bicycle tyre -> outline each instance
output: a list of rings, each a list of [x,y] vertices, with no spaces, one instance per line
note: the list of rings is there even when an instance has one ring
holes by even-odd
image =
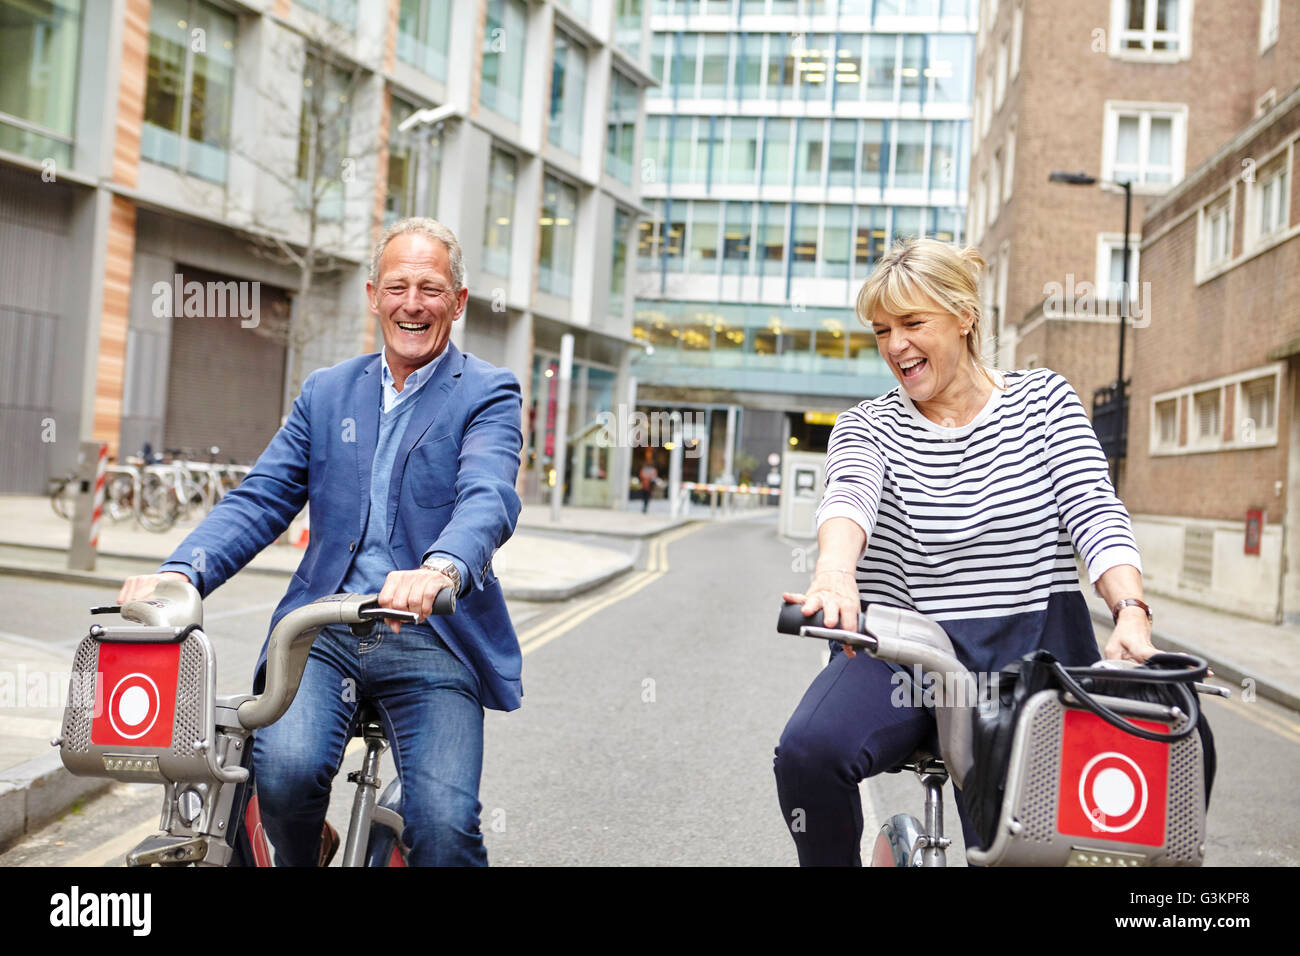
[[[920,822],[911,814],[896,814],[883,825],[878,833],[873,847],[871,863],[871,867],[911,867],[916,865],[913,860],[921,828]]]
[[[142,527],[152,532],[160,533],[169,530],[176,522],[179,511],[179,504],[169,484],[156,475],[146,475],[141,484],[141,499],[137,513],[137,518]]]
[[[105,490],[104,513],[116,522],[133,517],[134,511],[133,497],[134,493],[134,483],[131,476],[124,474],[115,474],[107,483]]]
[[[74,478],[70,477],[53,481],[50,496],[51,505],[56,515],[65,520],[70,520],[73,514],[76,489],[76,482]]]

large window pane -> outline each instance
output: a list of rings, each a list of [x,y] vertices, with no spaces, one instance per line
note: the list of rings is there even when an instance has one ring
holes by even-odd
[[[933,79],[934,101],[944,103],[967,103],[971,97],[973,69],[972,52],[972,41],[969,36],[945,34],[931,36],[929,71]]]
[[[446,80],[450,8],[452,0],[402,0],[399,12],[397,43],[397,55],[400,60],[439,80]]]
[[[901,79],[901,103],[920,103],[924,82],[922,74],[926,37],[918,34],[908,34],[903,36],[903,56],[902,65],[899,71]]]
[[[144,160],[179,169],[184,107],[184,92],[188,34],[180,24],[189,22],[189,0],[156,0],[151,9],[144,117],[141,139],[141,155]]]
[[[702,39],[701,62],[701,75],[699,93],[700,98],[724,98],[727,93],[727,83],[729,48],[729,37],[725,35],[705,35]]]
[[[898,36],[894,35],[871,35],[868,46],[867,99],[871,101],[881,101],[892,102],[894,98]]]
[[[767,77],[766,98],[770,100],[791,99],[794,90],[796,66],[791,38],[785,34],[776,33],[768,35]]]
[[[859,182],[861,186],[880,188],[883,184],[883,176],[886,164],[887,150],[884,121],[870,119],[862,121],[862,139]]]
[[[800,140],[798,152],[799,157],[796,180],[797,185],[819,185],[823,182],[822,171],[825,149],[825,138],[826,134],[825,121],[820,119],[805,119],[800,122]]]
[[[77,68],[82,0],[43,0],[37,3],[26,0],[0,0],[0,111],[37,126],[54,135],[47,136],[0,122],[0,147],[35,158],[54,157],[66,165],[69,161],[76,94]]]
[[[855,276],[866,276],[884,254],[888,245],[887,222],[887,209],[883,207],[859,207],[857,213],[857,224],[855,240]]]
[[[856,140],[858,124],[856,120],[834,120],[832,124],[832,140],[830,150],[828,176],[829,186],[851,186],[854,182],[856,159]]]
[[[517,158],[512,154],[495,147],[491,150],[488,183],[487,206],[485,217],[483,268],[487,271],[499,276],[509,276],[512,239],[512,228],[516,190]]]
[[[763,36],[759,34],[738,34],[737,39],[737,48],[734,75],[734,90],[736,95],[744,99],[758,99],[761,93]]]
[[[693,203],[689,257],[687,265],[688,271],[696,273],[716,274],[718,261],[719,218],[721,209],[721,203],[696,201]]]
[[[758,133],[758,119],[731,118],[727,146],[726,176],[722,181],[732,184],[754,185],[756,179],[757,167]]]
[[[608,301],[608,312],[612,315],[620,316],[624,313],[626,287],[628,246],[627,237],[631,216],[622,209],[615,209],[612,248],[610,295]]]
[[[193,9],[193,25],[205,32],[205,42],[202,50],[194,50],[191,43],[191,85],[188,124],[188,142],[184,166],[187,172],[214,182],[225,183],[234,71],[234,47],[237,23],[235,18],[204,3],[195,2]]]
[[[538,286],[541,290],[559,296],[571,296],[575,224],[577,207],[577,189],[551,176],[544,179],[543,200],[540,222],[540,248]]]
[[[896,147],[893,184],[898,188],[919,188],[923,186],[925,166],[925,149],[926,121],[901,120],[894,123]]]
[[[394,96],[391,104],[384,222],[386,226],[400,219],[414,214],[416,156],[412,147],[410,134],[398,131],[401,123],[414,113],[416,107]]]
[[[899,207],[894,210],[893,231],[894,242],[904,239],[921,237],[923,233],[922,224],[923,218],[922,214],[923,210],[919,207]]]
[[[862,99],[863,75],[862,53],[864,37],[857,35],[841,36],[837,46],[833,81],[835,85],[835,96],[837,101],[852,102]]]
[[[480,102],[500,115],[517,122],[520,117],[523,68],[527,19],[527,10],[522,0],[488,0],[482,55]]]
[[[769,119],[765,120],[764,137],[764,157],[763,180],[764,185],[786,186],[790,184],[791,121],[786,119]]]
[[[760,208],[762,217],[760,253],[762,257],[762,274],[767,275],[784,275],[786,222],[788,214],[787,204],[763,204]]]
[[[954,121],[937,121],[932,124],[932,144],[930,164],[930,190],[950,190],[955,189],[957,184],[957,148],[958,124]]]
[[[815,276],[819,239],[819,206],[795,205],[794,222],[791,246],[792,274],[796,276]]]
[[[586,50],[562,32],[556,31],[554,40],[553,61],[548,139],[554,145],[574,155],[581,154],[582,132],[586,82]]]
[[[821,275],[828,277],[847,277],[849,273],[850,249],[850,227],[851,209],[847,205],[826,206],[824,213]]]
[[[723,264],[724,272],[731,274],[743,274],[748,272],[751,251],[753,204],[746,202],[728,202],[726,209],[723,249],[724,260]]]
[[[636,122],[639,106],[638,89],[635,83],[615,69],[611,74],[612,79],[607,130],[606,157],[606,172],[628,185],[633,183]]]

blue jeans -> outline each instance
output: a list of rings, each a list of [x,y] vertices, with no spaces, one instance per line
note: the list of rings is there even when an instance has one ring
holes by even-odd
[[[332,781],[341,765],[359,700],[374,701],[389,739],[402,788],[403,840],[410,849],[411,865],[487,865],[487,858],[480,827],[478,792],[483,756],[483,713],[475,677],[427,625],[405,625],[396,634],[382,621],[367,638],[358,638],[345,626],[326,627],[315,640],[295,700],[280,721],[255,733],[254,771],[264,827],[276,853],[276,865],[316,866]]]
[[[779,800],[787,827],[793,836],[801,866],[861,866],[860,846],[864,828],[859,781],[898,765],[923,743],[937,748],[937,728],[931,709],[917,706],[894,706],[890,698],[896,686],[890,666],[861,652],[851,660],[838,650],[812,683],[782,732],[774,763]],[[967,846],[980,845],[968,821],[960,790],[954,787],[954,795]]]

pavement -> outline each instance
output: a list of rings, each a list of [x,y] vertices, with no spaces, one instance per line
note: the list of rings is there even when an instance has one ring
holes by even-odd
[[[56,676],[69,672],[72,652],[0,630],[0,850],[60,815],[113,781],[71,776],[49,744],[50,709],[63,706]],[[514,535],[493,559],[493,568],[509,600],[538,602],[567,600],[633,569],[644,540],[695,519],[668,515],[665,501],[649,512],[566,507],[556,521],[544,505],[524,508]],[[67,556],[71,525],[54,513],[47,498],[40,496],[0,496],[0,574],[102,586],[106,603],[127,576],[153,572],[193,528],[193,522],[160,534],[148,532],[131,522],[102,521],[100,549],[93,570],[69,570]],[[253,559],[243,572],[290,578],[303,556],[304,521],[296,520],[284,537]],[[48,699],[30,707],[37,686]]]

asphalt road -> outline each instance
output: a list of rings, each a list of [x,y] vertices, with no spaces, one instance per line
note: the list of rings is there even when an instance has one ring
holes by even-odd
[[[820,643],[776,635],[773,624],[781,593],[807,580],[792,568],[804,556],[778,537],[771,521],[743,521],[679,529],[644,549],[636,572],[563,605],[512,605],[525,652],[523,708],[511,714],[487,713],[482,821],[490,861],[495,865],[794,865],[795,852],[776,801],[771,754],[782,727],[825,657]],[[1218,745],[1219,769],[1210,810],[1207,863],[1232,866],[1292,866],[1300,864],[1300,811],[1293,782],[1300,777],[1300,717],[1265,701],[1207,701]],[[160,790],[147,785],[122,785],[0,855],[0,865],[111,864],[156,825]],[[222,692],[242,690],[256,656],[267,618],[284,582],[247,574],[227,584],[207,601],[208,627],[217,645]],[[85,628],[84,607],[104,596],[76,586],[0,577],[0,598],[40,609],[31,619],[8,628],[36,638],[67,642]],[[921,791],[914,778],[899,774],[872,778],[863,785],[867,851],[881,819],[894,812],[921,813]],[[342,833],[353,790],[340,776],[329,816]],[[960,830],[950,792],[945,816],[954,846],[949,865],[961,865]],[[350,755],[345,772],[360,762]]]

